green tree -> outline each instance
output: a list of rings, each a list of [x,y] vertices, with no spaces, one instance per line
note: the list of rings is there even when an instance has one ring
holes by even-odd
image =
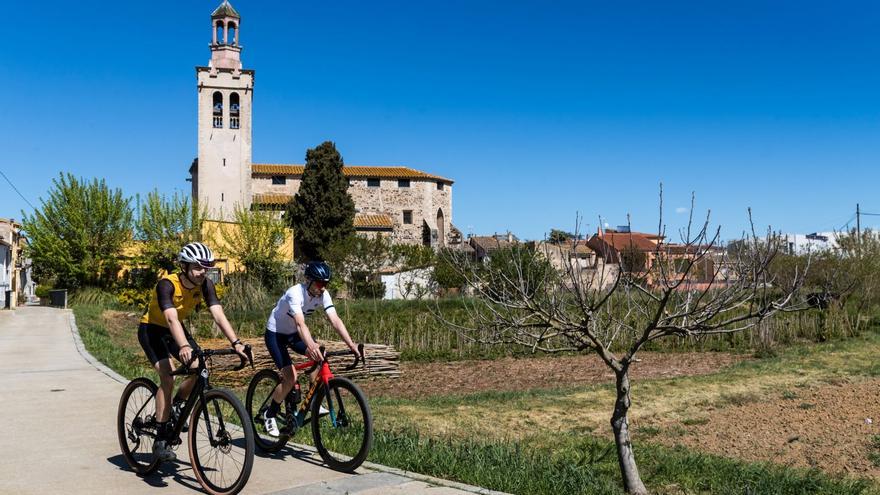
[[[149,268],[149,275],[142,280],[142,285],[150,286],[155,283],[160,271],[172,272],[175,268],[177,256],[182,246],[187,243],[202,240],[202,228],[207,215],[204,209],[195,208],[187,196],[176,193],[170,197],[160,194],[157,190],[149,193],[140,208],[139,216],[136,222],[136,238],[142,242],[141,258]]]
[[[353,224],[355,212],[354,202],[348,192],[348,182],[343,173],[343,159],[332,142],[328,141],[306,152],[306,163],[299,191],[288,205],[285,218],[294,231],[296,247],[300,257],[310,261],[320,258],[320,250],[338,241],[353,236],[355,232]]]
[[[436,260],[432,277],[434,282],[438,288],[445,289],[460,289],[465,287],[467,280],[464,274],[465,267],[469,265],[469,261],[466,254],[461,251],[444,248],[439,251]]]
[[[328,262],[335,273],[334,279],[342,282],[352,297],[359,298],[372,298],[381,297],[384,293],[385,287],[379,279],[381,268],[391,265],[392,246],[390,240],[383,236],[379,235],[371,238],[359,236],[352,236],[340,239],[319,250],[319,256]]]
[[[87,285],[109,286],[115,282],[120,265],[119,260],[123,244],[131,239],[132,211],[129,199],[124,197],[119,189],[110,189],[103,180],[94,179],[89,183],[70,174],[59,174],[50,190],[48,199],[42,201],[42,207],[31,215],[23,214],[23,227],[30,241],[27,251],[34,264],[36,275],[42,279],[53,278],[56,286],[75,289]]]
[[[288,277],[288,270],[280,250],[285,240],[287,226],[283,221],[270,212],[255,210],[250,210],[237,206],[234,212],[235,227],[220,230],[220,236],[223,242],[220,248],[221,252],[239,260],[248,274],[261,282],[266,289],[275,290],[283,286]]]
[[[509,247],[498,249],[492,253],[486,266],[483,275],[488,282],[488,290],[503,300],[520,297],[533,297],[539,292],[543,292],[550,284],[555,283],[558,278],[558,274],[542,252],[529,248],[523,244],[516,244]]]
[[[565,231],[558,229],[552,229],[548,237],[548,241],[552,243],[562,243],[571,240],[575,239],[575,234]]]

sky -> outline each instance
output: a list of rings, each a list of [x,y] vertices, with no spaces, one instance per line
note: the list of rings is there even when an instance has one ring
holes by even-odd
[[[853,227],[857,202],[865,213],[880,212],[880,2],[751,1],[725,2],[386,0],[325,2],[232,0],[242,16],[240,38],[244,67],[255,70],[253,157],[254,163],[303,163],[306,149],[334,140],[348,165],[407,166],[453,179],[453,223],[463,232],[481,235],[510,231],[524,239],[541,239],[553,228],[592,233],[601,222],[613,226],[631,223],[633,230],[656,232],[661,222],[659,194],[662,183],[662,222],[673,239],[688,220],[694,195],[694,216],[721,227],[723,238],[734,239],[749,227],[748,207],[758,229],[805,233]],[[127,194],[189,192],[187,169],[197,153],[196,87],[195,66],[208,64],[211,33],[210,15],[220,0],[128,2],[84,1],[1,2],[4,43],[0,44],[0,79],[4,87],[0,119],[0,169],[25,200],[0,176],[0,217],[19,218],[39,205],[59,173],[102,178]],[[880,216],[865,215],[861,227],[880,225]]]

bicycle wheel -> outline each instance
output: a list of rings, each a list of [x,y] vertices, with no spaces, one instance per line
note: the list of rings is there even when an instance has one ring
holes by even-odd
[[[364,462],[372,445],[372,417],[368,402],[359,387],[348,379],[343,377],[335,377],[329,381],[329,389],[323,386],[316,392],[311,405],[312,430],[315,446],[323,460],[333,469],[348,472],[353,471]],[[321,414],[321,407],[325,408],[327,413]]]
[[[150,380],[142,377],[132,380],[124,389],[118,406],[117,423],[118,438],[121,450],[126,461],[133,470],[141,475],[151,473],[159,467],[159,459],[153,455],[152,449],[156,434],[156,404],[155,397],[158,386]]]
[[[189,454],[195,474],[203,488],[212,495],[224,495],[238,493],[246,484],[252,468],[255,447],[253,433],[249,418],[242,404],[232,392],[224,389],[212,389],[204,393],[204,401],[199,401],[194,408],[191,416],[188,440]]]
[[[255,445],[262,450],[269,452],[279,451],[286,443],[290,436],[283,433],[278,437],[273,437],[266,432],[262,418],[262,413],[270,404],[272,392],[280,381],[278,373],[270,369],[264,369],[255,374],[250,383],[246,395],[246,408],[253,425]],[[288,426],[286,422],[287,415],[282,412],[275,416],[279,429],[285,430]]]

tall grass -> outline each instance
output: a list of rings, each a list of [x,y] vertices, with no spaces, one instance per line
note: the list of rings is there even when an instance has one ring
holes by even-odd
[[[532,354],[528,349],[482,344],[456,331],[437,319],[436,312],[440,312],[446,320],[468,327],[475,327],[478,323],[467,309],[473,302],[460,298],[431,301],[336,300],[335,307],[356,341],[391,345],[401,352],[401,359],[409,361],[425,361],[496,358],[506,356],[522,356]],[[644,350],[664,352],[717,351],[773,353],[776,347],[807,341],[814,342],[847,338],[859,335],[867,325],[845,309],[814,310],[782,314],[763,322],[751,330],[733,334],[707,336],[699,338],[666,338],[651,343]],[[238,296],[230,302],[228,293],[224,300],[224,309],[239,333],[245,336],[260,336],[264,332],[266,320],[279,294],[273,297],[255,287],[248,297]],[[193,317],[189,328],[196,329],[196,336],[219,336],[206,311]],[[313,334],[320,339],[337,339],[336,334],[325,318],[314,316],[307,321]],[[617,348],[622,348],[629,343],[621,339]]]
[[[622,485],[613,444],[587,435],[560,434],[552,439],[553,447],[534,446],[530,441],[489,443],[479,440],[457,440],[427,437],[410,430],[376,431],[370,460],[378,463],[516,494],[552,495],[559,494],[620,494]],[[646,444],[637,444],[636,449],[643,478],[653,493],[772,494],[808,494],[851,495],[877,493],[871,481],[828,476],[817,470],[794,469],[765,463],[752,463],[692,452],[681,448],[669,448]]]

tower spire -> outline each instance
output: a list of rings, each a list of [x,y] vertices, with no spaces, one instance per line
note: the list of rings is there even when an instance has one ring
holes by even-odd
[[[241,17],[228,0],[224,0],[211,14],[212,24],[212,42],[210,46],[212,54],[210,67],[221,68],[242,69],[240,56],[241,48],[239,43],[240,25]]]

